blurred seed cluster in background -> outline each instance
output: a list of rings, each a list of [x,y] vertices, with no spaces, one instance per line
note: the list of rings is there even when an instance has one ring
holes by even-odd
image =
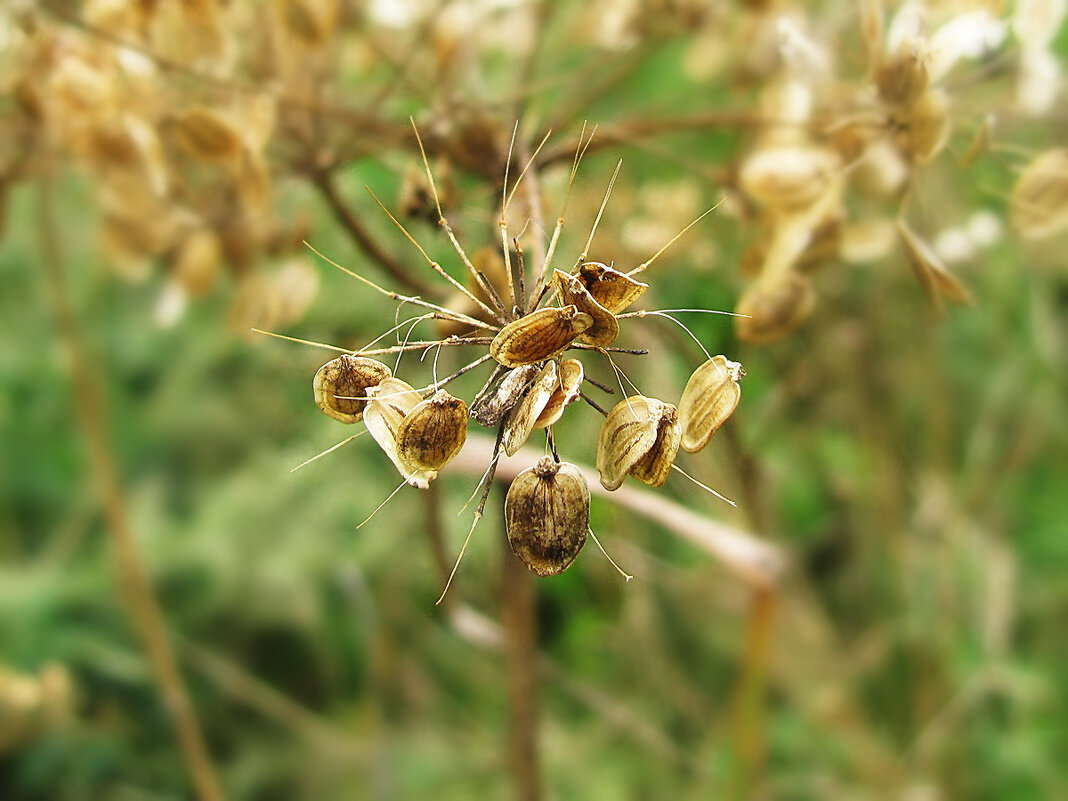
[[[1058,1],[853,3],[473,0],[11,0],[0,9],[0,713],[0,797],[11,800],[460,798],[1048,799],[1068,796],[1068,640],[1060,624],[1068,607],[1068,420],[1068,145],[1064,133],[1065,3]],[[435,606],[463,548],[467,554],[444,602]],[[585,544],[591,532],[619,567]]]

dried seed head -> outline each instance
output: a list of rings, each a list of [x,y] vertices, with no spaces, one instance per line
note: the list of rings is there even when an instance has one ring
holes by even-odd
[[[1059,148],[1042,152],[1024,169],[1012,190],[1010,198],[1010,219],[1014,228],[1026,239],[1035,240],[1048,238],[1068,227],[1068,148]]]
[[[437,391],[431,398],[419,402],[402,420],[397,430],[397,448],[401,460],[413,470],[424,470],[439,471],[458,454],[466,440],[467,430],[468,408],[465,402],[442,389]]]
[[[749,316],[735,318],[737,336],[743,341],[753,343],[768,343],[782,338],[799,326],[809,316],[815,301],[815,293],[810,278],[791,270],[770,279],[761,279],[749,287],[740,299],[735,313]]]
[[[531,364],[508,370],[492,392],[486,392],[477,397],[471,407],[471,417],[482,426],[493,427],[498,425],[505,414],[517,404],[530,384],[534,381],[539,371],[538,366]]]
[[[181,144],[195,157],[208,162],[230,162],[236,159],[244,149],[244,141],[232,123],[217,112],[209,108],[197,107],[184,112],[176,121],[176,135]]]
[[[649,288],[648,284],[636,280],[600,262],[587,262],[579,266],[578,279],[597,303],[613,314],[618,314],[631,305]]]
[[[550,398],[535,423],[534,428],[544,428],[554,424],[560,419],[565,408],[579,397],[580,390],[584,375],[584,369],[582,363],[575,359],[569,359],[561,362],[558,367],[558,383]]]
[[[681,431],[676,406],[637,394],[618,403],[605,419],[599,438],[596,464],[603,486],[610,491],[617,489],[629,474],[652,486],[661,486],[666,480],[679,446]]]
[[[410,464],[402,458],[398,440],[399,433],[407,416],[422,402],[419,393],[406,383],[397,378],[385,378],[377,387],[368,387],[367,394],[370,398],[364,410],[363,420],[369,432],[408,483],[421,489],[426,489],[437,474],[436,470]]]
[[[556,575],[564,571],[575,559],[585,543],[589,524],[590,496],[587,484],[577,467],[569,463],[557,463],[547,456],[533,467],[522,472],[512,482],[506,497],[505,512],[508,541],[514,553],[531,571],[540,576]]]
[[[901,109],[906,109],[912,106],[927,89],[929,78],[926,60],[916,47],[902,47],[896,55],[881,65],[876,73],[876,83],[880,98],[889,105]]]
[[[558,385],[558,374],[556,362],[549,361],[544,366],[535,379],[526,389],[519,402],[512,407],[505,418],[502,445],[507,455],[512,456],[527,440],[536,422]]]
[[[313,391],[316,404],[324,413],[344,423],[355,423],[361,420],[367,401],[363,399],[367,396],[369,388],[376,386],[393,374],[389,367],[372,359],[350,355],[344,355],[324,364],[317,372],[313,380]]]
[[[510,368],[544,361],[566,348],[582,333],[592,326],[593,320],[590,315],[579,311],[573,304],[560,307],[548,307],[540,309],[508,324],[495,336],[490,346],[490,355],[500,363]]]
[[[592,325],[579,336],[580,341],[599,347],[607,347],[617,338],[619,329],[615,316],[593,298],[591,294],[577,277],[555,269],[553,280],[563,303],[573,305],[581,312],[588,314],[592,320]]]
[[[745,374],[740,363],[729,360],[724,355],[717,355],[697,368],[691,376],[682,394],[678,409],[682,434],[681,445],[687,452],[696,453],[705,447],[721,425],[732,415],[739,402],[741,393],[738,379]]]

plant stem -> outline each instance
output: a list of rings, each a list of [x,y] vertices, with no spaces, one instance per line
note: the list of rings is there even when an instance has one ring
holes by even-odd
[[[129,523],[107,427],[104,402],[81,346],[82,338],[72,304],[68,296],[59,244],[61,235],[54,216],[50,178],[46,175],[39,183],[39,216],[41,247],[47,283],[63,341],[70,358],[75,404],[81,427],[88,441],[90,463],[104,506],[123,602],[140,636],[163,700],[174,721],[182,754],[190,773],[197,797],[202,801],[222,801],[223,797],[214,768],[167,636],[164,617],[154,594]]]
[[[744,659],[734,701],[733,741],[734,760],[731,792],[730,797],[738,800],[754,797],[753,787],[762,769],[765,755],[764,709],[766,680],[773,629],[775,602],[774,590],[770,588],[755,588],[752,593],[751,604],[747,620]]]
[[[539,714],[537,638],[535,608],[535,589],[531,576],[506,545],[504,549],[502,577],[502,618],[505,634],[506,669],[508,674],[509,732],[509,758],[515,781],[516,797],[520,801],[540,801],[542,794],[538,749],[538,720]]]

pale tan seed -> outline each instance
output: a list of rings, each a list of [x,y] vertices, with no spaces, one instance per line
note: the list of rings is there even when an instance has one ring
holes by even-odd
[[[815,302],[815,292],[809,277],[790,270],[771,279],[762,278],[750,286],[741,297],[735,310],[737,314],[749,316],[735,318],[736,333],[742,341],[753,343],[768,343],[782,338],[799,326],[810,314]]]
[[[569,463],[557,463],[547,456],[531,468],[520,473],[513,481],[506,496],[505,512],[508,541],[514,553],[531,571],[540,576],[558,575],[572,564],[585,543],[589,524],[590,496],[588,487],[578,468]]]
[[[1041,153],[1023,170],[1012,190],[1010,198],[1010,221],[1014,228],[1026,239],[1035,240],[1049,238],[1068,227],[1068,148],[1059,148]]]
[[[596,462],[602,485],[611,492],[621,486],[627,474],[655,445],[660,434],[660,423],[665,416],[674,413],[674,407],[661,401],[636,394],[618,403],[607,416],[600,432]]]
[[[195,157],[207,162],[226,162],[234,160],[244,150],[244,141],[233,124],[216,111],[201,107],[196,107],[188,110],[177,118],[175,132],[180,143]]]
[[[596,302],[613,314],[619,314],[633,303],[648,290],[649,285],[634,279],[600,262],[587,262],[580,265],[577,277]]]
[[[218,236],[210,228],[201,228],[192,232],[179,246],[175,254],[172,269],[174,276],[190,296],[204,296],[214,287],[219,271],[221,258],[221,246]]]
[[[898,224],[898,230],[911,264],[923,288],[934,303],[940,307],[943,298],[959,304],[970,304],[972,300],[971,294],[965,285],[955,276],[948,269],[937,255],[902,219]]]
[[[561,362],[558,367],[558,385],[536,421],[534,427],[543,428],[553,425],[560,419],[566,407],[577,399],[579,395],[584,376],[584,369],[582,363],[575,359],[569,359]]]
[[[556,362],[549,361],[544,366],[533,383],[529,385],[519,402],[514,405],[505,418],[502,445],[507,455],[512,456],[527,440],[538,418],[552,396],[558,384],[558,374]]]
[[[471,408],[471,417],[482,426],[493,427],[498,425],[506,413],[516,405],[528,387],[535,379],[539,371],[538,366],[531,364],[512,369],[506,373],[492,393],[487,393],[476,399]]]
[[[372,359],[350,355],[343,355],[321,366],[313,378],[313,392],[316,404],[324,413],[344,423],[355,423],[361,420],[366,403],[367,390],[393,375],[388,366]]]
[[[658,424],[656,438],[652,447],[629,471],[629,475],[644,483],[654,487],[661,487],[667,480],[679,448],[681,437],[681,428],[676,407],[670,404],[663,404],[664,408]]]
[[[619,327],[615,316],[595,300],[578,278],[560,270],[555,270],[553,280],[563,303],[573,305],[581,312],[589,314],[592,320],[591,326],[579,335],[579,341],[599,347],[607,347],[618,337]]]
[[[741,394],[738,379],[745,373],[740,363],[729,360],[724,355],[718,355],[704,363],[695,370],[686,384],[678,407],[680,428],[682,432],[681,447],[688,452],[696,453],[705,447],[716,432],[737,408]]]
[[[466,440],[467,430],[468,408],[465,402],[444,390],[438,390],[431,398],[421,401],[403,418],[397,430],[397,444],[399,456],[405,464],[414,470],[428,470],[439,471],[460,452]]]
[[[942,150],[948,142],[952,127],[947,96],[942,90],[933,90],[924,93],[910,110],[908,114],[907,134],[903,149],[917,164],[925,165],[931,162]]]
[[[490,355],[504,366],[515,367],[540,362],[553,356],[566,348],[582,333],[592,326],[593,321],[589,314],[580,312],[573,304],[561,307],[548,307],[540,309],[508,324],[495,336],[490,346]]]
[[[405,418],[422,402],[419,393],[405,382],[395,378],[386,378],[376,387],[368,388],[367,395],[371,398],[364,410],[363,419],[368,431],[408,483],[421,489],[426,489],[437,474],[436,470],[410,464],[401,457],[398,442],[398,435]]]

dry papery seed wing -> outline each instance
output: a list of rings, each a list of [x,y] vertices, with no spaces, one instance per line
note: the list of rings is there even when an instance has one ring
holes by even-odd
[[[1023,170],[1012,190],[1010,198],[1010,221],[1014,228],[1026,239],[1037,240],[1048,238],[1068,227],[1068,148],[1058,148],[1041,153]]]
[[[680,425],[682,432],[681,447],[688,452],[695,453],[704,448],[722,424],[733,414],[740,400],[741,392],[738,379],[746,373],[740,363],[729,360],[724,355],[717,355],[697,368],[687,382],[678,407]]]
[[[652,486],[662,486],[666,481],[679,446],[681,430],[675,405],[636,394],[618,403],[605,419],[599,438],[596,464],[603,485],[609,492],[619,488],[628,474]]]
[[[810,314],[815,303],[815,292],[810,278],[792,269],[776,274],[773,278],[762,277],[753,283],[743,294],[736,307],[735,327],[738,338],[745,342],[758,344],[772,342],[782,338],[802,324]]]
[[[558,386],[558,371],[555,361],[549,361],[544,366],[533,383],[528,386],[520,401],[513,406],[505,418],[502,440],[502,446],[508,456],[513,456],[527,440],[537,421]]]
[[[576,359],[568,359],[561,362],[558,366],[558,373],[559,381],[552,395],[535,422],[534,428],[545,428],[554,424],[560,419],[566,407],[578,398],[584,377],[584,369],[582,363]]]
[[[507,493],[505,504],[506,529],[509,543],[514,553],[531,571],[540,576],[558,575],[572,564],[585,543],[589,524],[590,494],[585,480],[574,464],[555,462],[546,456],[534,466],[520,473],[513,481]]]
[[[587,262],[580,265],[577,277],[596,302],[613,314],[618,314],[627,308],[649,289],[649,285],[634,279],[600,262]]]
[[[364,422],[369,432],[408,483],[421,489],[426,489],[437,474],[436,470],[412,466],[401,457],[398,442],[398,435],[405,419],[422,401],[420,394],[404,381],[394,378],[387,378],[376,387],[368,388],[368,394],[371,398],[364,411]]]
[[[548,307],[540,309],[510,323],[500,330],[491,343],[490,354],[498,362],[508,367],[514,367],[541,362],[555,355],[566,348],[582,333],[592,326],[593,320],[590,315],[579,311],[573,304],[561,307]]]
[[[460,452],[466,440],[467,430],[468,408],[464,401],[441,389],[431,397],[416,404],[403,418],[397,430],[397,448],[402,462],[414,471],[422,470],[439,471]]]
[[[614,315],[594,299],[578,278],[560,270],[555,270],[553,278],[562,303],[574,305],[579,311],[591,315],[592,325],[578,336],[581,342],[600,347],[607,347],[618,337],[619,327]]]
[[[313,380],[313,391],[316,404],[324,413],[344,423],[355,423],[361,420],[367,403],[366,398],[368,389],[378,385],[382,380],[392,377],[392,372],[387,365],[372,359],[351,355],[343,355],[324,364],[317,372]]]
[[[471,417],[481,425],[492,428],[497,426],[507,412],[515,406],[539,373],[539,369],[535,363],[508,370],[496,385],[492,386],[475,398],[471,408]]]

